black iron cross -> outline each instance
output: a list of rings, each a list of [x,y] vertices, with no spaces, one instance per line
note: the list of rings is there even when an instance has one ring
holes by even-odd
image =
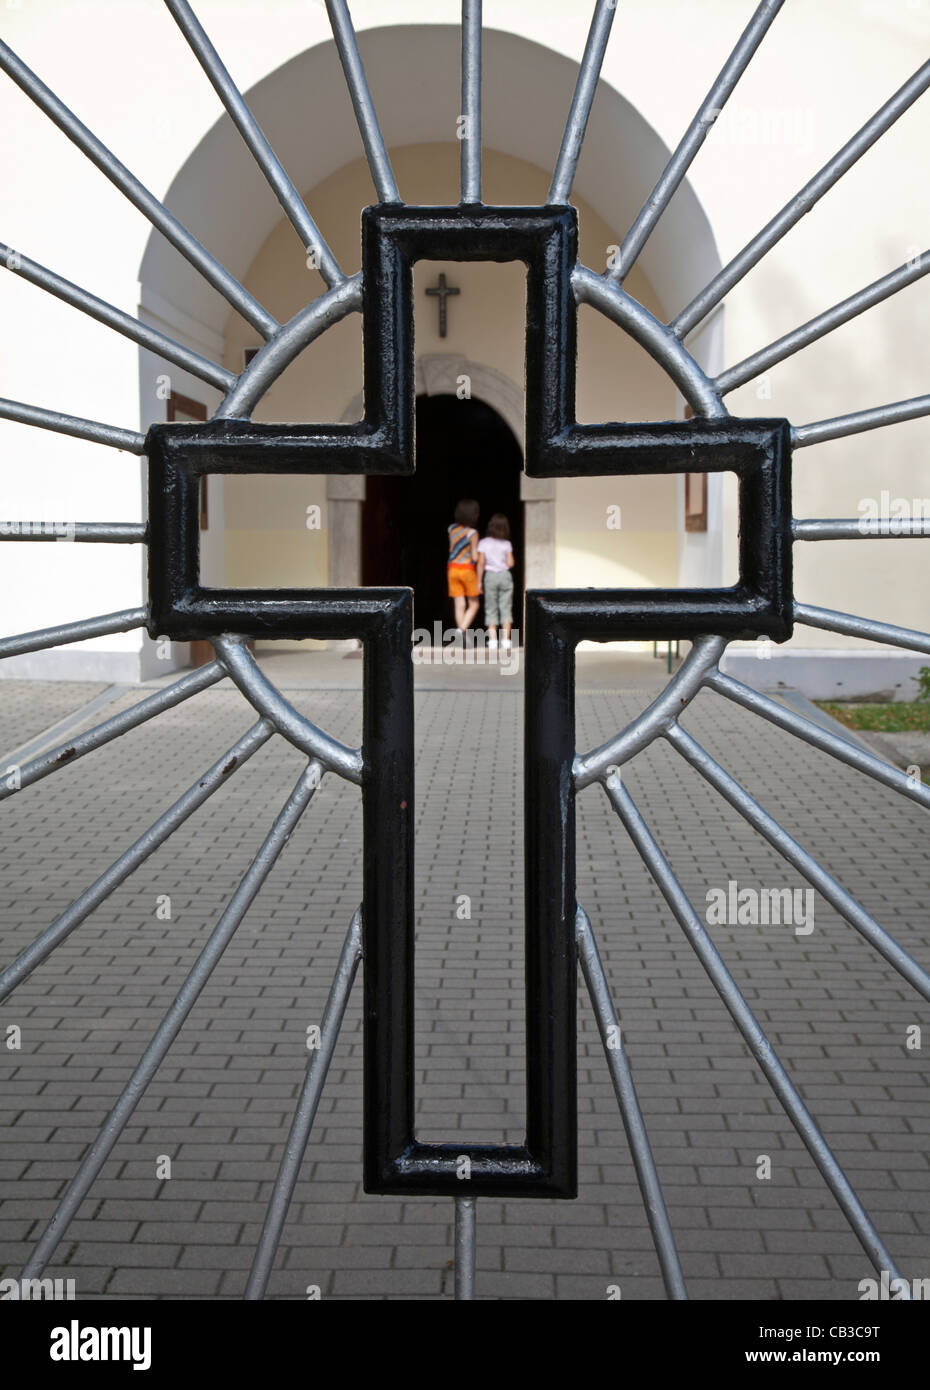
[[[576,214],[570,207],[417,207],[383,204],[363,212],[362,234],[365,419],[352,424],[275,424],[223,418],[204,424],[159,424],[149,430],[149,634],[187,641],[231,632],[250,637],[360,639],[364,642],[363,901],[365,1021],[364,1190],[393,1195],[571,1198],[577,1195],[576,926],[574,784],[574,661],[577,642],[690,639],[703,633],[784,641],[793,631],[790,426],[786,420],[725,419],[580,424],[575,420],[576,305],[571,280],[577,254]],[[740,580],[727,589],[557,589],[527,592],[525,617],[526,1035],[526,1128],[524,1144],[425,1142],[416,1138],[414,785],[413,596],[411,589],[213,589],[200,584],[199,478],[208,474],[414,474],[416,365],[412,266],[425,258],[444,263],[520,261],[526,265],[525,474],[532,478],[731,472],[739,478]],[[446,296],[459,292],[440,276],[441,333]]]
[[[428,287],[426,291],[428,295],[439,297],[439,336],[444,339],[447,335],[447,307],[446,300],[449,295],[457,295],[461,292],[459,288],[447,286],[445,274],[440,272],[438,287]]]

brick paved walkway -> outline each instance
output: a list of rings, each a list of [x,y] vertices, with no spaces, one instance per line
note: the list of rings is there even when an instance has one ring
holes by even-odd
[[[78,1297],[232,1297],[240,1296],[306,1061],[306,1025],[319,1021],[343,936],[360,894],[358,792],[328,777],[61,1246],[51,1273],[75,1278]],[[597,929],[693,1298],[853,1300],[871,1268],[598,790],[579,798],[579,895]],[[0,1267],[16,1273],[299,772],[300,755],[274,739],[0,1007]],[[522,1138],[522,891],[519,680],[480,689],[466,670],[458,689],[431,690],[428,670],[418,676],[418,1072],[421,1138]],[[819,898],[813,934],[799,937],[788,927],[712,927],[716,941],[906,1275],[930,1274],[930,1101],[924,1051],[906,1050],[907,1026],[928,1020],[918,996]],[[223,684],[5,803],[0,885],[4,962],[24,946],[252,722],[242,696]],[[360,989],[355,989],[272,1280],[272,1295],[299,1300],[313,1284],[326,1296],[428,1298],[451,1292],[451,1202],[371,1198],[360,1193]],[[920,809],[707,693],[683,723],[926,964],[930,959],[926,833]],[[581,1194],[577,1202],[479,1202],[479,1296],[601,1299],[617,1283],[625,1300],[662,1297],[662,1284],[590,1007],[580,999]],[[665,744],[642,755],[624,777],[701,913],[708,887],[800,887],[801,881]],[[4,749],[22,744],[100,691],[100,686],[1,684]],[[595,746],[644,705],[650,690],[580,689],[579,743]],[[358,742],[362,707],[357,689],[293,689],[294,703],[337,737]],[[455,919],[457,895],[471,896],[472,920]],[[11,1024],[22,1027],[21,1051],[4,1046]],[[160,1154],[172,1158],[171,1180],[155,1177]],[[771,1180],[756,1178],[761,1154],[772,1158]],[[156,916],[160,896],[171,897],[171,921]],[[107,708],[107,715],[140,698],[132,691]]]

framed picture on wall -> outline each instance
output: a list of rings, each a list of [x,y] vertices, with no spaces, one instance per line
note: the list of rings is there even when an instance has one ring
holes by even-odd
[[[207,407],[203,404],[173,391],[167,401],[167,421],[180,423],[203,422],[207,420]],[[191,663],[196,667],[202,666],[213,660],[214,654],[211,644],[206,641],[196,640],[190,643]],[[203,475],[200,481],[199,506],[200,512],[200,531],[207,531],[209,524],[207,476]]]
[[[685,475],[685,531],[707,531],[707,474],[690,472]]]
[[[685,473],[685,503],[684,512],[685,530],[689,532],[707,531],[707,473]],[[693,419],[694,412],[690,405],[685,405],[684,419]]]
[[[168,398],[167,409],[167,422],[205,422],[207,418],[207,409],[205,405],[173,391]],[[200,531],[208,530],[209,522],[207,475],[202,475],[200,482]]]

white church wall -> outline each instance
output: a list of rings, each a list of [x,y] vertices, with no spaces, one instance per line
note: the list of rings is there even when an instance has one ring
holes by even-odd
[[[665,219],[643,252],[642,265],[669,314],[700,288],[713,248],[681,246],[682,227],[701,225],[702,205],[726,262],[914,71],[930,36],[928,9],[890,1],[849,6],[785,6],[678,196],[687,206],[678,226]],[[220,116],[219,102],[165,11],[147,0],[51,2],[3,11],[3,37],[157,195],[166,196],[235,274],[243,276],[280,213],[231,129],[217,127],[212,183],[200,167],[189,186],[172,188],[177,173]],[[930,225],[930,185],[920,177],[927,142],[924,98],[727,298],[725,361],[734,362],[923,250]],[[674,147],[752,8],[727,0],[685,6],[676,0],[623,0],[577,185],[619,241],[659,171],[647,130]],[[11,82],[0,83],[5,238],[26,254],[132,313],[139,303],[138,273],[148,243],[149,225]],[[358,138],[331,47],[276,72],[300,52],[329,42],[325,9],[294,0],[262,8],[199,0],[198,13],[243,90],[262,82],[254,103],[300,186],[309,188],[359,154]],[[0,277],[3,323],[17,326],[0,344],[5,396],[141,429],[138,350],[13,276]],[[733,413],[786,415],[798,424],[927,391],[920,284],[768,374],[727,398]],[[572,68],[583,50],[589,7],[552,0],[498,0],[487,45],[486,86],[489,143],[551,168],[564,118]],[[459,105],[452,71],[458,8],[413,0],[355,0],[353,13],[390,144],[442,138]],[[140,463],[130,455],[0,422],[0,483],[12,515],[134,520],[141,516]],[[0,546],[1,630],[12,631],[136,604],[142,598],[142,569],[137,547]],[[930,421],[918,421],[798,452],[795,465],[797,515],[855,515],[861,502],[882,492],[913,499],[930,495],[927,462]],[[922,549],[885,541],[797,546],[797,592],[803,600],[926,628],[928,619]],[[222,333],[228,310],[218,295],[182,269],[171,310]],[[73,660],[83,651],[114,656],[113,671],[140,650],[140,634],[124,634],[42,656],[40,664]],[[151,243],[141,298],[149,308],[160,290],[152,266],[183,265],[173,250]],[[800,629],[790,649],[860,649],[854,640]],[[620,128],[616,92],[639,114],[638,124]],[[724,503],[723,545],[735,545],[735,517]]]
[[[897,4],[843,6],[786,7],[737,91],[728,121],[714,131],[719,157],[704,159],[692,178],[716,232],[722,259],[727,262],[877,110],[919,65],[930,37],[930,8]],[[922,98],[749,275],[726,300],[725,363],[735,363],[923,251],[930,238],[930,187],[913,174],[926,147],[927,104]],[[725,398],[733,414],[783,416],[800,425],[927,392],[927,356],[920,345],[927,303],[927,284],[917,284]],[[924,419],[795,451],[793,473],[795,514],[800,517],[853,517],[884,488],[911,499],[930,497],[930,421]],[[870,616],[925,630],[930,618],[926,585],[930,552],[892,541],[802,544],[794,546],[796,594],[802,602]],[[762,661],[731,646],[726,667],[759,685],[797,684],[811,694],[865,694],[897,688],[903,698],[915,689],[908,678],[922,661],[840,635],[798,627],[794,640]],[[727,488],[724,533],[729,547],[736,538],[736,488]],[[819,656],[826,651],[862,653],[841,674]]]
[[[31,286],[6,275],[4,325],[16,331],[3,333],[0,366],[4,396],[135,429],[138,392],[138,353],[93,322],[74,325],[75,312]],[[98,520],[139,521],[142,517],[139,460],[135,455],[22,425],[0,422],[0,488],[3,521],[59,523]],[[65,539],[50,542],[0,543],[0,632],[30,631],[142,604],[142,547],[77,544]],[[51,678],[138,679],[138,633],[125,633],[100,638],[72,647],[14,657],[3,662],[0,677],[26,679],[46,670]],[[32,259],[54,261],[54,247],[49,255],[37,248]],[[122,414],[115,406],[115,396],[123,402]]]

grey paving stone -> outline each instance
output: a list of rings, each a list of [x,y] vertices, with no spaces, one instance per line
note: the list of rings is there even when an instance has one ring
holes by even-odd
[[[177,1298],[193,1295],[214,1296],[219,1290],[222,1271],[187,1270],[177,1269],[162,1271],[155,1269],[135,1269],[121,1268],[116,1270],[105,1291],[114,1296],[158,1297]]]
[[[344,1270],[336,1270],[332,1283],[333,1296],[352,1296],[363,1295],[385,1297],[393,1295],[420,1296],[426,1294],[437,1295],[442,1292],[443,1276],[439,1271],[421,1269],[417,1270]]]
[[[118,1248],[120,1264],[125,1267],[143,1269],[170,1268],[177,1265],[183,1252],[182,1245],[160,1243],[156,1246],[145,1246],[132,1242],[116,1244],[100,1240],[91,1239],[75,1242],[69,1251],[64,1265],[69,1271],[76,1266],[91,1265],[101,1266],[113,1258],[114,1250]]]
[[[233,941],[56,1256],[88,1297],[239,1298],[307,1064],[306,1024],[320,1021],[341,941],[360,894],[358,791],[329,777]],[[594,922],[693,1296],[712,1299],[849,1298],[860,1258],[856,1241],[599,791],[578,797],[578,892]],[[0,1236],[10,1269],[19,1266],[183,980],[301,767],[298,753],[275,739],[104,903],[3,1006],[0,1023],[24,1027],[21,1051],[0,1050]],[[479,696],[451,683],[444,691],[417,690],[417,1120],[420,1136],[521,1141],[523,1116],[521,699],[489,682]],[[930,1086],[923,1060],[902,1045],[919,1003],[886,963],[818,897],[813,934],[802,939],[787,930],[714,925],[710,933],[896,1257],[929,1269]],[[225,683],[9,801],[0,864],[0,930],[5,961],[21,950],[251,722],[244,700]],[[451,1294],[451,1203],[377,1198],[361,1193],[361,997],[350,1003],[270,1286],[270,1297],[302,1300],[310,1283],[334,1299],[437,1298]],[[620,1284],[623,1300],[665,1296],[590,1005],[579,991],[580,1200],[479,1203],[479,1293],[487,1299],[606,1299],[608,1284]],[[702,696],[683,717],[686,727],[926,965],[928,958],[928,867],[922,811],[713,696]],[[622,774],[699,912],[712,886],[801,887],[794,872],[663,745],[648,749]],[[25,741],[100,689],[0,684],[0,734],[9,748]],[[597,747],[658,690],[584,689],[577,697],[578,745]],[[288,688],[288,698],[336,737],[357,740],[362,706],[357,690]],[[153,1162],[161,1152],[173,1157],[173,1179],[157,1182]],[[773,1156],[773,1182],[755,1181],[757,1154]],[[459,893],[473,899],[469,922],[453,915]],[[171,897],[171,921],[156,918],[157,899]],[[109,714],[138,698],[135,691],[111,705]]]

